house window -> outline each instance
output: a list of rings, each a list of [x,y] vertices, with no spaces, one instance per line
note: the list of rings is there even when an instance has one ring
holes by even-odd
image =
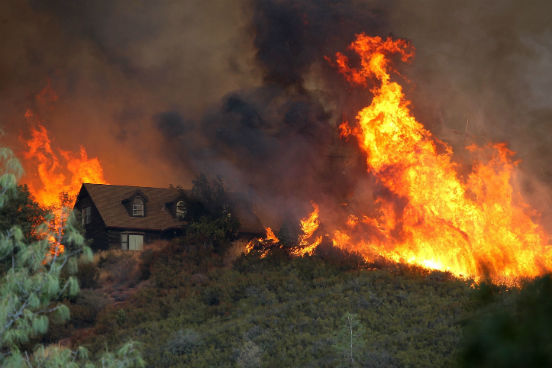
[[[129,248],[129,238],[128,234],[124,233],[121,233],[121,249],[124,250],[128,250]]]
[[[133,211],[132,212],[134,217],[143,217],[144,215],[144,202],[142,198],[138,197],[134,199],[133,204],[133,208],[132,206]]]
[[[176,205],[176,217],[179,219],[184,219],[187,213],[187,211],[186,206],[184,201],[178,201]]]
[[[82,219],[82,224],[83,226],[91,223],[91,207],[86,207],[82,209],[81,217]]]

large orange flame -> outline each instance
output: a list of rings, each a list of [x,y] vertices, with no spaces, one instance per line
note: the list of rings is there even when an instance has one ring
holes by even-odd
[[[79,154],[59,149],[53,149],[47,130],[31,110],[27,110],[25,117],[31,125],[31,138],[25,141],[26,149],[24,155],[26,172],[31,175],[24,178],[24,182],[28,185],[30,192],[38,203],[44,207],[50,209],[54,216],[52,220],[51,227],[56,235],[51,241],[51,253],[54,255],[64,252],[64,247],[61,243],[62,230],[68,215],[67,207],[71,207],[83,182],[100,183],[107,183],[104,177],[102,167],[98,158],[89,158],[85,149],[81,145]]]
[[[412,114],[400,84],[391,79],[390,55],[398,54],[403,62],[415,55],[412,46],[404,40],[383,39],[360,34],[349,47],[360,56],[360,68],[353,68],[348,65],[347,57],[340,53],[335,54],[337,67],[352,84],[367,85],[369,80],[374,81],[373,98],[370,105],[359,111],[354,126],[345,123],[340,126],[341,134],[354,136],[366,158],[367,167],[396,198],[377,198],[378,211],[377,215],[361,213],[350,216],[348,222],[333,233],[333,242],[338,247],[359,252],[368,259],[380,256],[399,262],[405,262],[477,279],[488,275],[495,281],[513,283],[519,278],[537,276],[552,269],[552,253],[546,233],[531,217],[533,213],[512,186],[512,178],[516,164],[512,159],[513,152],[507,149],[505,144],[496,144],[481,148],[473,145],[467,148],[477,157],[491,156],[485,160],[479,159],[465,179],[460,177],[458,165],[452,161],[452,147],[434,137]]]

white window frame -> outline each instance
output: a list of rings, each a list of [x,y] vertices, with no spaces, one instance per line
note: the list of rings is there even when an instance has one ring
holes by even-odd
[[[145,215],[145,208],[144,201],[141,197],[137,197],[133,200],[132,209],[132,213],[133,217],[144,217]]]
[[[181,200],[176,203],[176,217],[179,219],[183,219],[186,215],[187,210],[185,202],[182,200]]]

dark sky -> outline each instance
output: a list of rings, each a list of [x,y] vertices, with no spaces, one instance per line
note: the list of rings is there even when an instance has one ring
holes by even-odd
[[[398,69],[409,82],[405,87],[417,116],[436,136],[452,144],[459,152],[467,136],[475,142],[506,141],[522,161],[520,185],[536,203],[549,203],[552,168],[548,161],[552,153],[552,4],[548,1],[445,1],[441,0],[399,1],[292,1],[288,0],[228,1],[43,1],[5,0],[0,3],[0,125],[7,133],[4,140],[17,149],[20,137],[29,133],[23,114],[28,107],[36,111],[50,131],[55,143],[64,149],[77,150],[80,144],[102,161],[108,181],[117,184],[165,186],[171,183],[187,185],[197,172],[222,175],[232,187],[247,191],[266,202],[308,204],[308,196],[332,193],[334,184],[328,182],[328,158],[336,149],[335,127],[343,117],[353,118],[356,110],[369,103],[369,93],[349,87],[323,58],[344,50],[358,32],[410,39],[417,51],[413,62]],[[35,96],[49,83],[60,98],[54,103],[43,103]],[[350,187],[355,183],[334,183]]]

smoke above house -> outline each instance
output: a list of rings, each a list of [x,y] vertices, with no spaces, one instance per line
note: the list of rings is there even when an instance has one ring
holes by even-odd
[[[370,90],[351,86],[326,58],[344,50],[358,33],[405,38],[413,43],[417,54],[410,64],[397,66],[414,114],[435,136],[453,146],[456,159],[468,168],[463,148],[467,143],[506,142],[520,160],[518,186],[532,206],[542,213],[542,221],[549,224],[550,170],[549,122],[552,117],[550,93],[552,54],[548,2],[542,1],[522,6],[513,1],[445,3],[435,0],[418,2],[402,1],[267,1],[159,2],[105,1],[78,3],[7,0],[0,5],[0,30],[7,40],[0,47],[0,108],[6,143],[18,147],[31,130],[23,115],[31,107],[57,144],[76,152],[82,143],[90,157],[99,157],[109,183],[160,186],[175,184],[187,186],[198,172],[222,176],[231,190],[246,191],[268,225],[278,226],[284,218],[301,218],[310,210],[311,199],[340,211],[343,202],[372,200],[375,195],[389,195],[366,173],[364,160],[353,143],[341,141],[336,130],[341,121],[353,121],[358,110],[371,102]],[[58,96],[56,102],[37,97],[48,83]],[[360,62],[350,53],[352,64]]]

